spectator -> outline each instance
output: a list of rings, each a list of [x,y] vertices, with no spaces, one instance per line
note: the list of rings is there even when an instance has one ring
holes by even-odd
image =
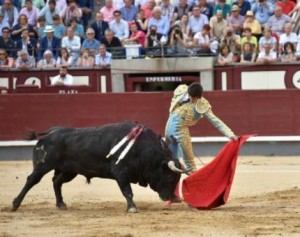
[[[165,36],[167,36],[169,32],[170,28],[170,23],[168,18],[164,16],[162,16],[162,12],[160,7],[156,6],[154,8],[152,12],[152,16],[149,21],[149,27],[153,25],[155,25],[157,28],[157,33],[161,34]]]
[[[271,45],[271,50],[276,52],[277,50],[277,44],[278,46],[276,38],[272,35],[272,31],[270,29],[266,28],[264,29],[264,33],[262,37],[260,38],[259,43],[259,51],[263,51],[264,50],[264,46],[266,43]]]
[[[95,65],[98,66],[105,68],[110,66],[112,62],[112,54],[106,51],[106,46],[103,44],[101,44],[99,48],[99,54],[96,55],[95,60]]]
[[[290,42],[287,42],[285,43],[283,49],[284,47],[283,53],[281,55],[281,61],[284,62],[296,62],[297,60],[297,58],[295,54],[295,48],[294,44]]]
[[[17,22],[19,14],[17,7],[16,7],[12,4],[11,0],[5,0],[4,3],[4,4],[1,8],[1,12],[3,16],[3,22],[9,23],[8,24],[10,28],[11,28],[17,24]]]
[[[258,46],[257,42],[257,38],[254,36],[252,34],[251,28],[245,28],[244,31],[244,36],[241,41],[241,46],[243,49],[243,44],[246,42],[248,42],[252,44],[254,48],[255,51],[257,51]]]
[[[216,15],[210,19],[210,25],[211,29],[210,36],[220,42],[221,38],[222,37],[224,28],[228,27],[227,26],[227,22],[224,18],[223,20],[223,14],[221,10],[218,10],[216,13]]]
[[[185,41],[184,36],[179,26],[175,24],[171,32],[170,39],[170,48],[168,49],[168,53],[171,55],[185,56],[189,54],[189,52],[187,48],[185,46]]]
[[[41,10],[45,5],[45,1],[43,0],[32,0],[32,3],[34,7],[38,8],[38,10]],[[26,6],[26,0],[22,0],[22,7]]]
[[[27,29],[31,38],[35,38],[36,37],[36,33],[34,29],[28,22],[27,16],[22,14],[23,15],[19,15],[18,23],[11,29],[12,33],[11,32],[12,38],[15,41],[17,41],[21,39],[22,30]]]
[[[145,16],[145,13],[143,9],[140,9],[137,15],[135,22],[137,25],[138,30],[140,30],[144,32],[146,35],[148,28],[149,18],[148,20]]]
[[[174,14],[173,18],[175,22],[176,21],[180,20],[183,15],[188,15],[191,11],[191,5],[190,7],[187,3],[187,0],[179,0],[179,3],[175,6],[173,15]]]
[[[147,3],[147,0],[135,0],[134,3],[134,4],[138,9],[142,8],[140,7],[143,6]]]
[[[161,16],[166,17],[171,24],[172,26],[173,22],[177,19],[174,18],[174,12],[175,8],[170,2],[170,0],[162,0],[162,3],[160,5],[161,12]]]
[[[256,0],[254,4],[252,5],[251,10],[252,11],[253,11],[255,15],[255,19],[263,26],[265,25],[270,17],[274,12],[274,7],[272,3],[267,0],[259,0],[261,1]]]
[[[252,44],[248,42],[245,42],[243,46],[242,52],[241,54],[241,58],[240,62],[243,63],[251,63],[255,62],[256,56],[256,51],[255,53],[254,48]]]
[[[183,14],[185,15],[182,15],[181,19],[176,21],[174,24],[175,27],[175,25],[179,26],[184,36],[184,38],[185,40],[188,36],[188,24],[189,18],[187,14]]]
[[[120,41],[116,36],[115,38],[113,31],[111,29],[107,29],[105,32],[105,37],[101,43],[105,45],[107,49],[109,49],[117,47],[122,47],[122,45]]]
[[[146,4],[142,6],[141,6],[140,10],[141,9],[144,11],[145,15],[146,18],[149,19],[152,17],[152,12],[154,8],[156,5],[156,4],[155,0],[147,0],[147,4]]]
[[[124,54],[124,50],[122,47],[121,41],[116,37],[114,35],[113,31],[109,29],[108,28],[105,32],[105,37],[101,43],[105,45],[107,49],[108,52],[112,53],[112,56],[115,58],[122,57]]]
[[[8,27],[3,27],[2,30],[2,36],[0,38],[0,47],[1,49],[5,49],[7,53],[9,58],[15,58],[16,52],[15,46],[15,42],[11,39],[10,35],[10,31]]]
[[[43,59],[40,60],[37,65],[37,68],[47,69],[51,68],[55,68],[56,64],[56,60],[53,57],[53,55],[51,51],[50,50],[46,50],[43,54]]]
[[[271,45],[267,43],[264,46],[264,50],[259,52],[257,59],[256,63],[257,62],[264,63],[266,64],[267,63],[272,63],[277,61],[277,57],[276,52],[272,51],[271,49]]]
[[[238,6],[240,10],[239,14],[243,16],[245,16],[248,10],[249,12],[251,9],[251,5],[249,1],[247,0],[238,0],[231,5],[234,6],[234,5]]]
[[[0,69],[9,68],[13,68],[14,66],[14,59],[11,57],[9,57],[5,49],[1,48],[0,49]]]
[[[95,38],[100,42],[102,42],[103,37],[104,39],[105,30],[109,28],[109,26],[108,22],[104,21],[104,17],[102,12],[100,12],[96,14],[96,21],[91,24],[91,28],[93,29],[95,34]],[[97,49],[99,48],[98,46]]]
[[[51,83],[51,85],[58,86],[65,86],[65,85],[69,86],[74,84],[74,80],[72,75],[68,74],[68,70],[66,66],[62,66],[59,70],[59,75],[56,76],[52,78]]]
[[[134,5],[133,5],[131,0],[124,0],[124,6],[120,8],[121,15],[123,20],[127,21],[128,22],[134,21],[138,12],[138,8]]]
[[[230,25],[233,29],[233,33],[237,35],[241,35],[243,29],[243,25],[245,21],[245,17],[243,16],[239,13],[239,9],[238,5],[233,5],[231,9],[231,15],[227,17],[227,21],[228,25]]]
[[[199,5],[198,5],[200,9],[201,14],[203,14],[207,16],[208,20],[210,20],[213,15],[214,10],[213,6],[206,2],[208,1],[205,0],[199,0]]]
[[[266,25],[266,27],[270,29],[279,36],[283,33],[284,25],[291,22],[291,18],[288,16],[282,13],[282,9],[280,6],[276,6],[274,11],[274,15],[270,17]]]
[[[75,35],[73,28],[69,27],[67,30],[67,32],[66,36],[62,38],[62,41],[61,46],[67,49],[72,58],[73,59],[72,66],[76,65],[77,60],[80,54],[81,44],[81,42],[80,37]]]
[[[192,15],[189,19],[188,28],[189,28],[188,35],[193,35],[197,33],[202,31],[204,25],[209,23],[206,15],[200,13],[200,9],[199,6],[194,6],[193,8]]]
[[[37,30],[38,38],[40,39],[46,36],[46,33],[44,32],[46,25],[45,17],[43,16],[39,16],[38,19],[38,25]]]
[[[77,62],[77,66],[80,67],[93,67],[95,64],[95,60],[93,56],[91,56],[88,48],[82,48],[81,54],[81,58],[80,56]]]
[[[35,57],[37,56],[36,54],[37,46],[37,42],[34,38],[30,38],[29,33],[30,32],[26,29],[22,30],[21,39],[16,42],[16,46],[17,50],[27,50],[28,54],[31,56]]]
[[[230,50],[229,46],[225,44],[221,44],[220,48],[220,52],[218,58],[218,63],[220,66],[224,66],[229,64],[233,62],[232,59],[233,59],[233,55],[230,51]]]
[[[225,0],[219,0],[219,2],[214,8],[214,14],[213,12],[214,16],[216,14],[218,10],[221,10],[223,14],[223,18],[226,19],[227,19],[227,16],[229,16],[231,11],[231,6],[225,2],[227,1]]]
[[[120,10],[124,5],[124,1],[122,0],[113,0],[113,4],[116,8],[116,10]]]
[[[284,27],[284,33],[280,35],[279,46],[280,46],[279,50],[281,50],[286,43],[289,42],[293,44],[294,46],[294,50],[297,47],[298,37],[296,33],[292,32],[292,24],[290,23],[286,23]]]
[[[146,54],[152,56],[156,56],[161,55],[161,41],[160,41],[163,35],[157,32],[157,26],[155,25],[151,25],[147,34],[145,44]]]
[[[114,6],[113,5],[113,1],[111,0],[105,0],[105,6],[100,9],[100,13],[104,14],[103,15],[103,20],[109,23],[114,20],[114,12],[118,9]]]
[[[66,31],[65,27],[61,22],[60,16],[58,14],[54,14],[56,15],[53,15],[53,22],[54,36],[57,38],[61,40],[64,35],[65,37],[65,31]]]
[[[74,17],[70,19],[70,26],[73,30],[75,35],[79,36],[81,40],[84,38],[84,29],[83,25],[78,23],[78,20]]]
[[[53,55],[54,59],[57,59],[59,54],[59,50],[61,46],[61,40],[58,38],[54,36],[54,31],[53,27],[49,25],[50,26],[46,26],[45,30],[46,36],[40,40],[40,44],[38,56],[39,59],[42,59],[43,55],[46,50],[50,50],[52,53],[52,57]]]
[[[16,68],[20,70],[29,70],[35,67],[35,62],[34,57],[30,56],[27,51],[27,50],[24,49],[20,51],[19,50],[18,55],[19,55],[16,61]]]
[[[124,44],[139,44],[143,46],[141,47],[144,47],[146,38],[146,36],[144,32],[137,29],[137,26],[135,22],[134,22],[130,24],[130,28],[131,34],[129,38],[129,39],[124,40]]]
[[[211,47],[215,45],[218,46],[217,42],[210,39],[209,34],[211,28],[209,24],[205,24],[203,27],[202,31],[195,34],[194,37],[193,44],[194,48],[194,52],[201,55],[202,54],[207,54],[216,53],[216,48],[218,47]],[[212,50],[213,48],[213,52]]]
[[[114,13],[114,15],[115,19],[109,23],[109,28],[113,31],[115,36],[122,42],[126,39],[130,38],[129,37],[129,27],[127,22],[121,18],[121,12],[118,10],[117,9]]]
[[[73,61],[74,61],[72,55],[71,57],[67,49],[68,48],[61,48],[59,52],[59,56],[56,61],[56,67],[60,68],[61,67],[67,67],[71,66]]]
[[[67,6],[67,1],[65,0],[56,0],[56,5],[57,9],[65,9]],[[47,0],[47,4],[50,4],[48,3],[52,0]]]
[[[262,31],[260,23],[254,18],[254,13],[252,11],[248,11],[246,14],[246,19],[243,26],[245,30],[245,28],[250,28],[252,33],[252,35],[256,36],[258,40],[261,36],[262,34]]]
[[[0,36],[2,36],[2,29],[6,27],[10,28],[10,27],[7,21],[3,21],[3,15],[1,11],[0,12],[0,27],[1,35]]]
[[[95,32],[92,28],[88,28],[86,34],[87,38],[83,41],[82,46],[83,49],[87,49],[89,52],[89,54],[94,55],[96,54],[99,48],[100,44],[100,42],[99,41],[95,39]]]
[[[77,0],[78,5],[82,12],[82,17],[81,17],[83,28],[84,26],[84,33],[87,30],[88,26],[88,21],[91,19],[92,13],[94,6],[94,1],[92,0]]]
[[[74,0],[69,0],[69,3],[67,8],[62,9],[60,16],[62,20],[66,27],[71,25],[71,19],[75,19],[74,18],[78,21],[80,21],[82,16],[82,11],[77,5],[76,1]]]
[[[48,25],[53,25],[53,15],[58,14],[59,14],[60,11],[56,5],[56,1],[54,0],[49,0],[47,5],[40,11],[39,16],[44,16],[45,18],[45,24]]]
[[[37,25],[37,21],[39,14],[39,9],[37,7],[33,6],[32,0],[26,0],[26,7],[22,8],[20,12],[20,15],[22,15],[22,14],[27,16],[28,22],[31,26],[36,27]]]
[[[239,35],[234,34],[233,29],[232,27],[228,26],[229,27],[225,27],[223,31],[223,35],[221,39],[221,43],[225,44],[229,46],[230,50],[233,54],[233,62],[237,62],[240,60],[241,48],[241,43],[240,45],[241,40]]]
[[[290,0],[280,0],[282,1],[278,1],[276,4],[276,5],[281,7],[282,9],[282,13],[286,15],[288,15],[293,11],[296,6],[296,3]]]

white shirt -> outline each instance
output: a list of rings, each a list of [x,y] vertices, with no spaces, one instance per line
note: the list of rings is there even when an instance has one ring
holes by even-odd
[[[81,41],[79,36],[74,35],[72,39],[67,36],[63,37],[62,40],[61,46],[63,49],[63,47],[67,48],[68,51],[71,56],[76,59],[79,57],[80,53],[81,45]]]
[[[114,20],[109,23],[109,28],[114,32],[114,36],[118,38],[121,40],[129,38],[129,28],[128,24],[125,20],[121,19],[119,23],[118,23]]]
[[[266,51],[261,51],[258,56],[258,59],[276,59],[277,57],[277,56],[276,52],[272,51],[267,55],[265,52]]]
[[[65,78],[63,78],[59,75],[56,76],[52,78],[51,83],[51,85],[55,85],[58,83],[56,82],[61,82],[65,85],[73,85],[74,79],[73,81],[73,76],[69,74],[66,74]]]
[[[283,45],[287,42],[296,43],[298,42],[298,38],[296,33],[292,32],[291,31],[290,35],[287,36],[286,34],[282,34],[281,33],[279,42],[282,46]]]

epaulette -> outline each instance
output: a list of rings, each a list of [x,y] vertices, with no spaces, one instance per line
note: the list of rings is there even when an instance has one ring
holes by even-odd
[[[207,112],[207,110],[211,108],[211,106],[208,100],[207,100],[203,97],[197,101],[196,106],[195,108],[197,112],[202,114],[206,112]]]

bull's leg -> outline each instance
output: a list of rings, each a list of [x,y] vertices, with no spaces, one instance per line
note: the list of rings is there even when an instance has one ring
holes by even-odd
[[[77,174],[65,172],[61,172],[57,170],[55,170],[55,173],[53,179],[53,186],[56,198],[56,206],[61,210],[67,210],[67,206],[64,202],[63,200],[61,188],[63,183],[69,182],[77,176]]]
[[[41,180],[43,176],[47,173],[53,169],[49,167],[48,167],[44,164],[40,164],[35,167],[33,171],[27,178],[26,184],[25,185],[17,197],[13,200],[12,207],[12,211],[16,211],[20,205],[28,191]]]
[[[133,193],[131,188],[130,183],[129,181],[120,179],[121,180],[117,180],[117,182],[121,190],[123,195],[126,199],[127,203],[127,212],[132,213],[137,213],[138,211],[135,204],[133,200]]]

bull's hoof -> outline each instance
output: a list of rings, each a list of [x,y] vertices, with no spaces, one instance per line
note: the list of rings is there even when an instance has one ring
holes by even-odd
[[[68,210],[68,209],[67,205],[63,202],[59,203],[57,203],[56,207],[60,210]]]
[[[18,209],[20,205],[17,201],[18,200],[14,199],[12,205],[11,211],[17,211],[17,209]]]
[[[135,207],[132,207],[128,208],[127,212],[130,213],[138,213],[139,212],[137,208]]]

